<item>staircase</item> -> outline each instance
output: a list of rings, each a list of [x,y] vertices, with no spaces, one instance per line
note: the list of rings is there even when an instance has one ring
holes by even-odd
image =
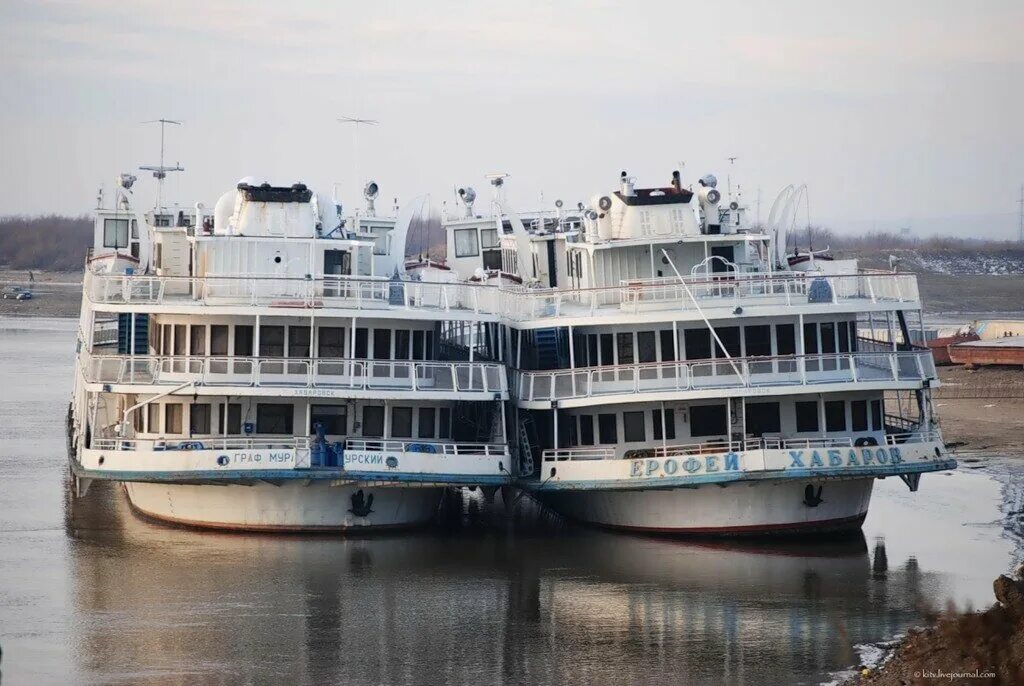
[[[533,425],[532,420],[527,416],[523,416],[520,420],[518,425],[519,431],[518,441],[519,457],[519,471],[521,476],[531,476],[534,471],[534,462],[530,439],[531,430]]]
[[[555,328],[539,329],[534,332],[535,343],[537,359],[537,368],[542,370],[557,369],[561,367],[560,340],[559,330]]]
[[[118,353],[124,355],[130,354],[137,355],[146,355],[148,352],[149,314],[118,313],[117,337]],[[132,322],[134,322],[134,349],[131,351],[132,331]]]

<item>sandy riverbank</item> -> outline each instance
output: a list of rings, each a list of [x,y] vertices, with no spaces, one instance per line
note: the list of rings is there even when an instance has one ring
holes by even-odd
[[[0,299],[0,315],[14,315],[48,317],[78,317],[80,311],[82,294],[81,283],[83,275],[81,271],[61,272],[31,270],[31,279],[27,270],[0,269],[0,290],[15,286],[29,289],[34,297],[30,300]]]
[[[1000,455],[1024,455],[1024,369],[1000,367],[981,368],[975,371],[969,371],[960,367],[940,367],[939,374],[942,385],[935,394],[935,403],[944,439],[962,452],[982,452]]]

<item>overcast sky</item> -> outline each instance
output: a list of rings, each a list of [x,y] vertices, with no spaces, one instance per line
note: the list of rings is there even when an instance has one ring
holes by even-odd
[[[848,231],[911,225],[917,234],[958,231],[1015,236],[1018,191],[1024,180],[1024,5],[1020,0],[972,2],[725,2],[317,2],[94,0],[83,2],[2,0],[0,12],[0,213],[89,212],[100,184],[110,188],[116,173],[159,162],[159,131],[141,121],[169,116],[186,122],[168,133],[168,160],[187,169],[167,184],[172,200],[213,202],[242,176],[259,175],[281,185],[301,181],[327,194],[337,181],[349,205],[356,187],[353,131],[334,121],[340,114],[378,119],[381,125],[359,133],[359,177],[377,179],[386,198],[425,194],[448,200],[455,185],[473,184],[487,197],[485,173],[508,172],[508,200],[521,209],[579,200],[610,189],[624,168],[643,186],[664,184],[681,161],[686,184],[711,171],[725,180],[730,155],[737,157],[733,174],[754,210],[759,188],[763,217],[782,185],[809,183],[812,221]],[[141,178],[139,200],[150,199],[154,181]]]

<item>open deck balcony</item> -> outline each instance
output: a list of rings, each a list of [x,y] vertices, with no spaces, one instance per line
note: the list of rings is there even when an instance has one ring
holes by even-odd
[[[83,355],[81,359],[82,373],[87,382],[96,384],[138,386],[175,386],[189,383],[222,395],[229,388],[232,395],[251,393],[251,389],[264,390],[265,394],[314,396],[320,391],[364,397],[384,397],[389,393],[414,394],[418,397],[481,400],[508,399],[508,387],[503,365],[489,362],[448,362],[347,359],[324,359],[178,356]]]

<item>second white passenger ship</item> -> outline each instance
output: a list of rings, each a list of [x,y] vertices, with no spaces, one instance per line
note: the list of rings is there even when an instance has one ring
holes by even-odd
[[[69,420],[73,468],[80,493],[95,479],[120,481],[137,511],[164,520],[220,528],[305,530],[406,526],[431,519],[446,488],[517,486],[570,518],[610,527],[674,533],[772,533],[857,528],[866,516],[875,478],[897,477],[916,491],[922,473],[955,467],[941,439],[929,393],[937,380],[929,350],[917,345],[922,309],[914,275],[859,270],[856,264],[819,254],[787,255],[779,229],[789,212],[773,212],[767,229],[747,225],[740,197],[723,198],[712,175],[687,189],[676,172],[665,187],[640,188],[623,172],[617,190],[567,210],[517,214],[502,198],[502,177],[495,177],[491,212],[476,214],[473,189],[460,189],[461,209],[440,219],[422,202],[411,203],[394,217],[376,216],[376,184],[367,184],[367,210],[348,217],[304,185],[274,186],[249,178],[221,197],[210,213],[201,205],[137,213],[130,204],[131,177],[123,177],[113,208],[97,210],[95,245],[85,277],[76,385]]]

